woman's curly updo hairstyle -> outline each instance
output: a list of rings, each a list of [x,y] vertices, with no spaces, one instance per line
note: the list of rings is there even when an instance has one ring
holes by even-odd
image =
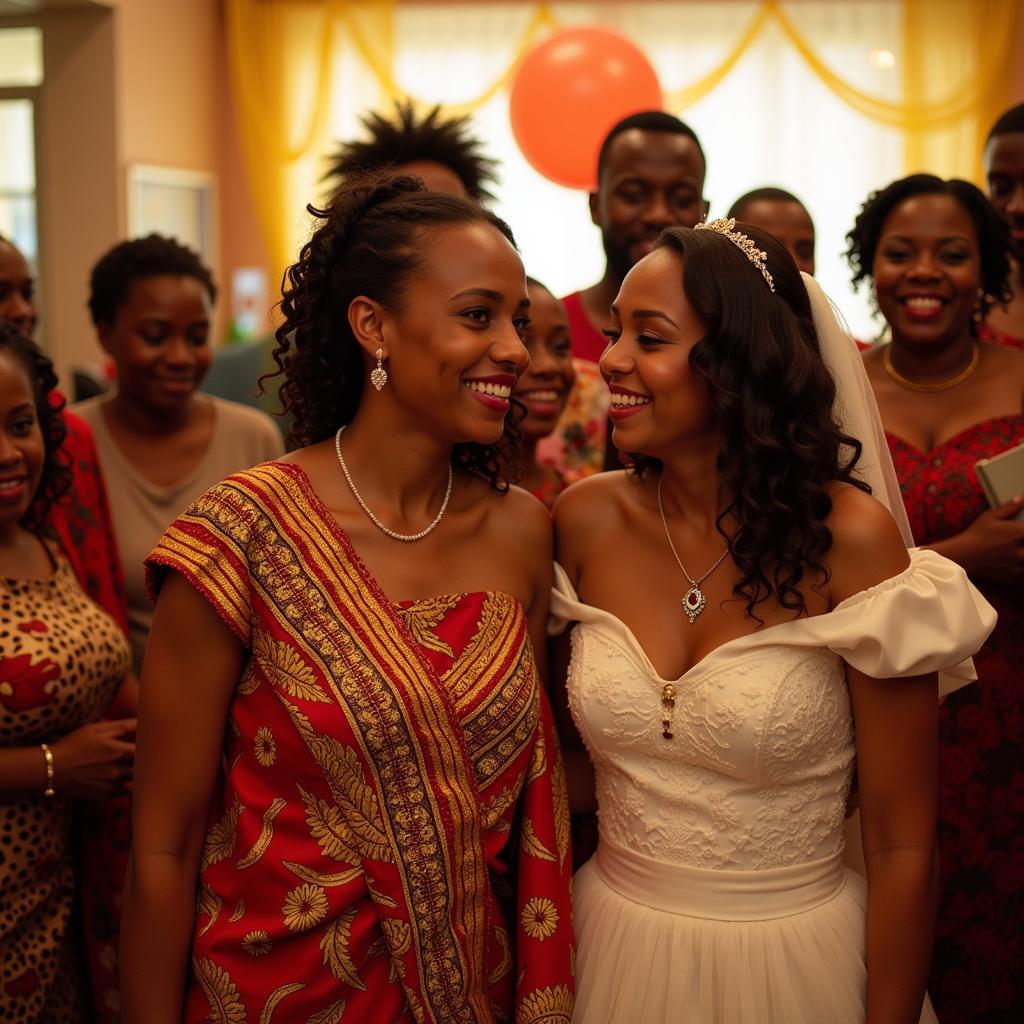
[[[1012,244],[1008,226],[999,216],[982,192],[974,184],[958,179],[945,180],[934,175],[920,173],[896,180],[883,189],[870,194],[847,237],[848,247],[845,253],[853,274],[852,283],[856,289],[862,282],[873,277],[873,269],[878,246],[886,221],[898,205],[911,198],[922,195],[947,195],[956,200],[972,220],[976,233],[981,265],[981,295],[978,300],[976,320],[972,317],[969,330],[975,335],[978,322],[982,322],[993,304],[1005,305],[1012,297],[1009,281]]]
[[[352,299],[363,294],[392,311],[401,310],[408,278],[422,268],[428,241],[423,229],[460,224],[486,223],[497,229],[514,246],[513,233],[504,221],[468,200],[428,191],[418,178],[378,172],[351,179],[336,192],[325,210],[309,206],[308,211],[321,221],[295,263],[286,271],[281,304],[284,321],[276,332],[275,361],[286,379],[280,390],[284,410],[294,418],[288,445],[299,447],[321,442],[352,421],[360,404],[366,375],[363,351],[352,332],[347,316]],[[515,442],[509,438],[490,446],[471,443],[455,444],[453,463],[487,479],[498,490],[506,489],[499,466],[505,464],[503,445]]]
[[[861,443],[843,433],[833,414],[836,385],[821,357],[808,294],[791,254],[773,236],[745,223],[735,226],[767,253],[766,264],[775,284],[774,295],[760,272],[731,240],[716,231],[673,227],[663,232],[655,246],[677,252],[683,259],[682,288],[690,304],[708,331],[692,348],[688,359],[692,370],[706,382],[712,413],[724,440],[716,463],[722,495],[726,501],[716,523],[742,576],[732,589],[753,618],[756,604],[773,597],[783,607],[805,615],[808,609],[800,587],[809,571],[818,580],[828,578],[824,558],[832,545],[832,535],[825,522],[833,506],[828,490],[837,480],[870,492],[870,488],[852,474],[861,453]],[[661,463],[642,454],[633,458],[640,474]]]
[[[0,320],[0,352],[9,353],[24,370],[32,388],[37,420],[44,440],[45,456],[41,476],[35,496],[20,525],[35,533],[48,533],[48,516],[52,505],[70,491],[72,483],[70,461],[62,446],[66,436],[66,428],[61,414],[65,403],[54,391],[59,383],[52,363],[34,342],[20,333],[13,325]]]

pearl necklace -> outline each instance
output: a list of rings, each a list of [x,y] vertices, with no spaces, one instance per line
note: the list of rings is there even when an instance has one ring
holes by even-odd
[[[426,528],[414,534],[402,534],[392,530],[386,526],[378,519],[365,502],[359,493],[352,479],[341,450],[340,440],[345,426],[338,428],[335,438],[335,450],[341,468],[348,485],[358,504],[374,525],[385,534],[396,540],[404,542],[413,542],[422,539],[432,532],[439,524],[448,506],[453,484],[453,469],[449,462],[447,486],[441,507],[436,517]]]

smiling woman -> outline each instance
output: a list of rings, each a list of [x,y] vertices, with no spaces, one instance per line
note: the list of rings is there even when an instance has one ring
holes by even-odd
[[[0,322],[0,892],[0,1013],[18,1024],[79,1019],[84,1010],[70,924],[76,877],[71,837],[72,801],[122,794],[131,776],[133,720],[97,722],[123,680],[128,667],[128,646],[116,622],[84,593],[59,547],[45,530],[51,506],[67,492],[71,479],[61,449],[65,433],[63,421],[49,396],[57,381],[50,360],[13,326]]]
[[[576,375],[571,350],[569,319],[563,304],[540,282],[529,277],[528,284],[530,322],[523,339],[531,360],[518,381],[512,396],[517,408],[517,427],[521,441],[521,450],[513,470],[520,484],[550,508],[558,494],[566,487],[566,480],[555,466],[538,458],[538,443],[554,432],[575,383]]]
[[[573,792],[585,797],[589,764],[601,823],[597,852],[575,877],[579,1024],[663,1024],[684,1007],[687,1021],[750,1024],[774,1021],[935,1023],[924,996],[933,912],[936,671],[954,666],[981,645],[995,617],[958,568],[931,552],[908,554],[904,537],[883,501],[888,497],[873,409],[858,409],[859,437],[845,418],[870,395],[860,362],[817,283],[800,273],[782,241],[732,219],[665,230],[652,251],[628,272],[615,299],[601,370],[612,392],[614,443],[633,454],[631,471],[598,474],[567,489],[555,505],[558,562],[552,615],[574,626],[566,687],[567,704],[590,760],[574,759]],[[842,866],[844,811],[856,756],[869,884]],[[851,374],[834,381],[822,353]]]
[[[171,239],[152,235],[115,246],[93,267],[89,305],[100,343],[117,366],[117,391],[77,405],[75,410],[92,428],[111,505],[114,530],[125,574],[134,668],[140,670],[152,617],[151,603],[144,587],[143,562],[165,529],[193,498],[228,474],[282,454],[281,436],[268,416],[247,407],[197,393],[212,361],[208,335],[216,290],[210,272],[193,252]]]
[[[522,340],[529,304],[524,271],[507,225],[469,200],[428,192],[411,176],[346,180],[287,275],[276,354],[299,448],[287,458],[229,478],[200,497],[169,529],[150,560],[150,584],[159,597],[143,676],[132,860],[125,904],[122,999],[126,1024],[199,1022],[214,1008],[238,1019],[268,1019],[281,1000],[287,1020],[348,1018],[368,1022],[541,1020],[569,1024],[573,1005],[569,824],[561,761],[544,687],[544,636],[551,582],[551,526],[543,508],[499,476],[499,454],[514,384],[528,361]]]
[[[1008,297],[1010,238],[1007,227],[973,184],[916,174],[897,181],[868,198],[849,238],[854,280],[872,279],[879,307],[891,328],[892,345],[867,351],[863,357],[875,393],[916,541],[960,563],[999,613],[998,626],[976,660],[979,683],[950,696],[940,709],[939,844],[942,879],[931,990],[943,1020],[1011,1019],[1024,1000],[1024,981],[1001,951],[1024,944],[1024,906],[1017,886],[992,899],[1003,878],[1024,872],[1024,852],[1015,839],[1024,823],[1011,798],[1024,755],[1019,730],[1005,724],[1020,715],[1024,633],[1024,527],[1019,500],[988,509],[975,469],[976,463],[1024,442],[1024,353],[979,339],[979,328],[993,304]]]

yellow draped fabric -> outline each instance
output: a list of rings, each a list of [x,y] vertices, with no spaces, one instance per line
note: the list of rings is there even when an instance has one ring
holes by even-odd
[[[307,225],[296,223],[286,204],[290,195],[315,195],[315,162],[325,149],[335,50],[341,37],[373,73],[382,100],[411,99],[419,106],[433,106],[431,97],[407,96],[394,77],[394,0],[226,0],[228,53],[242,138],[262,226],[276,270],[282,270],[295,256]],[[695,81],[666,93],[665,108],[679,112],[714,91],[755,43],[765,26],[774,22],[814,75],[842,101],[867,118],[904,133],[906,169],[979,180],[983,134],[1008,104],[1019,5],[1013,0],[903,0],[902,99],[896,102],[868,94],[830,67],[800,31],[793,5],[767,0],[758,6],[719,64]],[[474,99],[444,108],[451,117],[474,112],[509,84],[521,59],[546,33],[561,26],[550,4],[538,3],[506,64]]]

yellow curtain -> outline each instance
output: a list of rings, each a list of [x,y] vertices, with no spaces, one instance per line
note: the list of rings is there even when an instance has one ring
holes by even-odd
[[[982,181],[982,149],[987,132],[998,116],[1011,104],[1011,86],[1019,4],[1010,0],[903,0],[904,38],[904,100],[908,110],[918,113],[904,125],[906,172],[928,171],[946,176]]]
[[[308,231],[308,221],[296,210],[295,195],[307,201],[317,194],[318,168],[313,158],[327,149],[332,66],[341,30],[347,30],[353,38],[373,38],[378,48],[378,59],[388,66],[392,62],[393,0],[334,0],[225,0],[228,57],[244,155],[262,231],[275,278],[294,260]]]
[[[228,53],[244,149],[261,222],[276,272],[293,260],[306,228],[288,209],[289,195],[315,195],[314,156],[324,152],[334,51],[342,37],[374,74],[383,100],[405,97],[393,74],[394,0],[226,0]],[[1013,0],[903,0],[903,99],[896,103],[865,93],[828,66],[800,31],[794,18],[778,0],[762,2],[723,60],[703,77],[665,95],[665,107],[680,111],[710,93],[747,53],[770,20],[775,22],[815,76],[840,99],[866,117],[904,132],[906,171],[927,169],[942,175],[980,180],[981,149],[985,131],[1008,104],[1019,5]],[[561,27],[549,4],[538,3],[507,64],[473,100],[444,108],[450,116],[472,113],[509,84],[521,59],[547,32]],[[421,106],[433,105],[429,97],[408,97]]]

